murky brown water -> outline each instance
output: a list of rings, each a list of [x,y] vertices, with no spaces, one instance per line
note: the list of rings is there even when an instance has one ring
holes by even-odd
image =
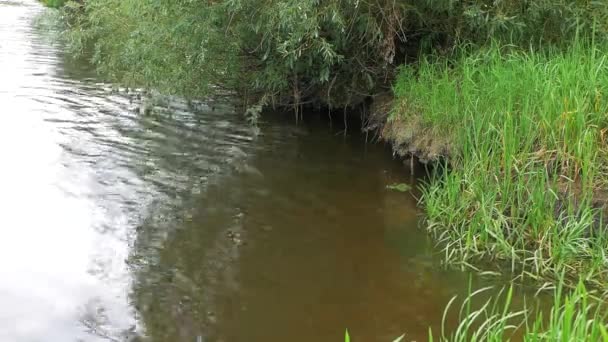
[[[0,1],[0,274],[0,341],[279,341],[341,341],[345,327],[357,341],[389,341],[404,332],[407,340],[425,340],[429,326],[437,328],[449,297],[466,290],[467,274],[443,271],[432,257],[433,250],[424,232],[418,228],[419,216],[413,195],[387,191],[385,185],[397,182],[414,182],[383,146],[365,144],[361,136],[344,137],[322,123],[310,122],[296,126],[288,120],[269,119],[261,124],[262,135],[256,136],[248,125],[227,106],[190,110],[185,103],[175,100],[171,109],[153,116],[138,116],[133,96],[111,92],[111,87],[96,80],[87,64],[68,61],[49,33],[36,28],[33,21],[43,10],[35,0]]]

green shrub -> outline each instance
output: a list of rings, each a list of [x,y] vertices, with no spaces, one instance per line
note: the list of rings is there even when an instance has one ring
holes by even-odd
[[[599,37],[606,31],[608,3],[596,1],[542,0],[464,1],[446,0],[402,1],[390,0],[368,1],[273,0],[269,1],[243,0],[213,1],[159,0],[88,0],[71,20],[72,45],[79,49],[93,43],[95,52],[94,60],[104,74],[120,82],[158,88],[163,91],[198,97],[219,90],[236,91],[253,102],[289,105],[312,103],[341,107],[361,103],[367,96],[388,89],[394,77],[396,66],[416,59],[419,54],[437,49],[443,53],[449,53],[461,42],[483,43],[492,38],[521,43],[567,44],[577,31],[595,29]]]

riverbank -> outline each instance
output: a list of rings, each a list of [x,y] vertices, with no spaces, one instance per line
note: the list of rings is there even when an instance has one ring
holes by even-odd
[[[509,308],[511,292],[471,306],[475,296],[490,289],[476,291],[462,302],[459,327],[452,332],[434,332],[443,341],[501,341],[515,337],[527,341],[547,340],[608,341],[605,309],[594,304],[604,302],[608,287],[607,268],[608,235],[604,218],[606,212],[607,152],[608,70],[606,66],[606,44],[577,40],[567,50],[546,48],[523,50],[495,43],[487,47],[463,52],[455,59],[428,57],[416,64],[402,68],[394,86],[394,98],[381,98],[372,112],[380,120],[386,116],[385,123],[380,129],[382,138],[393,145],[395,154],[434,164],[434,170],[422,191],[421,204],[427,215],[427,229],[435,238],[447,263],[477,270],[509,273],[519,282],[532,279],[540,288],[557,287],[553,292],[555,301],[548,311],[535,314],[534,304],[518,312]]]
[[[497,44],[472,52],[465,52],[453,61],[425,59],[416,66],[403,68],[396,82],[393,110],[383,131],[384,138],[394,143],[397,148],[447,165],[437,168],[423,191],[422,202],[428,217],[428,229],[442,245],[448,262],[477,266],[481,260],[503,262],[520,277],[554,281],[564,272],[575,282],[579,277],[599,288],[607,290],[608,240],[603,219],[606,199],[604,190],[607,182],[606,135],[608,128],[608,72],[605,46],[591,43],[578,42],[566,51],[549,49],[523,51]]]

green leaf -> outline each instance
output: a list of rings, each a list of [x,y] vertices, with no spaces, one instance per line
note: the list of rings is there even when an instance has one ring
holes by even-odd
[[[350,337],[348,331],[348,329],[346,329],[345,332],[345,342],[350,342]]]
[[[608,340],[608,333],[605,327],[605,326],[600,324],[599,326],[600,330],[600,332],[602,336],[605,341]]]

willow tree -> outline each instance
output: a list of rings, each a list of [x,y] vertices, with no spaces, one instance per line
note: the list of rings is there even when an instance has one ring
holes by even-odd
[[[161,91],[195,97],[226,90],[240,93],[248,104],[283,105],[315,104],[336,107],[352,106],[362,102],[367,96],[389,89],[398,65],[414,60],[420,53],[433,52],[448,55],[464,43],[482,44],[490,40],[499,39],[520,45],[562,43],[578,32],[591,30],[604,34],[608,28],[606,1],[567,0],[275,0],[88,0],[69,2],[65,11],[69,16],[71,45],[80,49],[86,45],[93,45],[93,59],[102,73],[113,79],[126,84],[157,88]]]

